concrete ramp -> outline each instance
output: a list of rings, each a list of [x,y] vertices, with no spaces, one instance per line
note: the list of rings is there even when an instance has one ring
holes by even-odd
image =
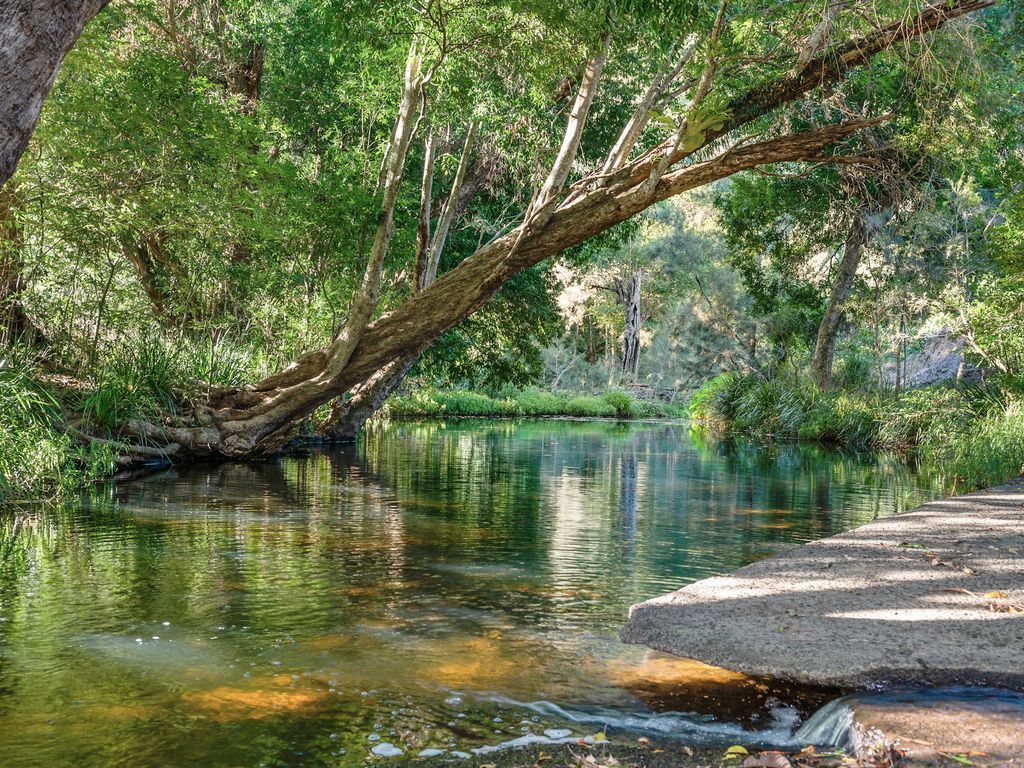
[[[1024,689],[1024,484],[1013,484],[926,504],[911,512],[879,520],[844,534],[818,541],[744,567],[729,575],[703,580],[666,595],[633,606],[621,635],[623,640],[744,673],[770,676],[798,682],[846,687],[865,687],[880,684],[984,684]]]

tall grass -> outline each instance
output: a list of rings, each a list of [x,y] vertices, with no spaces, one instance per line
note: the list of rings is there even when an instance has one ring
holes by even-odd
[[[62,422],[61,405],[54,392],[39,382],[37,363],[24,349],[3,350],[0,360],[0,493],[0,507],[59,495],[77,487],[84,481],[109,473],[115,467],[115,458],[110,449],[102,446],[84,447],[66,431]]]
[[[854,391],[822,391],[809,381],[787,382],[726,374],[709,381],[694,394],[688,406],[691,418],[721,431],[739,432],[765,438],[797,439],[898,449],[917,455],[927,469],[941,479],[947,490],[971,490],[1010,480],[1024,472],[1024,405],[1008,400],[1003,392],[989,387],[968,387],[936,386],[894,394],[880,395]]]
[[[157,342],[135,348],[121,348],[111,355],[95,376],[95,385],[83,395],[80,406],[83,418],[88,425],[110,432],[130,419],[143,418],[173,411],[176,403],[176,387],[180,387],[185,379],[180,358],[169,345]]]
[[[409,394],[393,396],[386,405],[382,415],[398,419],[480,417],[545,417],[566,416],[590,418],[652,418],[681,417],[686,412],[680,407],[666,403],[641,400],[624,391],[612,390],[600,395],[570,395],[543,391],[531,388],[520,390],[508,387],[496,396],[473,392],[426,389],[417,390]]]

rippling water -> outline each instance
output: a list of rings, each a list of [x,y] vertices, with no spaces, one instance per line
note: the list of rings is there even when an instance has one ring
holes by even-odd
[[[920,503],[934,496],[932,485],[893,458],[798,446],[775,447],[709,442],[680,425],[549,422],[392,425],[369,430],[358,448],[316,451],[266,464],[197,466],[98,487],[78,503],[0,521],[0,760],[4,766],[358,765],[382,742],[413,753],[424,748],[468,750],[547,732],[549,736],[650,732],[685,736],[694,742],[732,742],[741,737],[783,741],[830,692],[792,689],[621,644],[615,638],[629,604]]]

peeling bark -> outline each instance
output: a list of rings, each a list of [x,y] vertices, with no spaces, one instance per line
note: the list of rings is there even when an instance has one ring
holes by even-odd
[[[640,307],[642,270],[637,270],[627,279],[618,278],[614,280],[613,286],[619,302],[623,305],[624,313],[624,324],[622,366],[622,372],[631,379],[635,379],[638,371],[640,344],[640,332],[643,320]]]

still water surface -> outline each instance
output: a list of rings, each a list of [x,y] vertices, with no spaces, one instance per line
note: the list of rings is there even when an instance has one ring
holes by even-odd
[[[98,487],[77,503],[0,522],[0,765],[7,766],[359,765],[384,743],[414,754],[425,747],[465,751],[555,729],[571,730],[574,738],[609,728],[609,735],[665,732],[706,743],[787,739],[802,718],[832,694],[790,689],[621,644],[615,638],[629,604],[918,504],[936,495],[933,484],[890,456],[836,452],[813,446],[772,447],[709,441],[683,425],[547,422],[390,425],[369,430],[357,448],[320,450],[266,464],[189,467]]]

